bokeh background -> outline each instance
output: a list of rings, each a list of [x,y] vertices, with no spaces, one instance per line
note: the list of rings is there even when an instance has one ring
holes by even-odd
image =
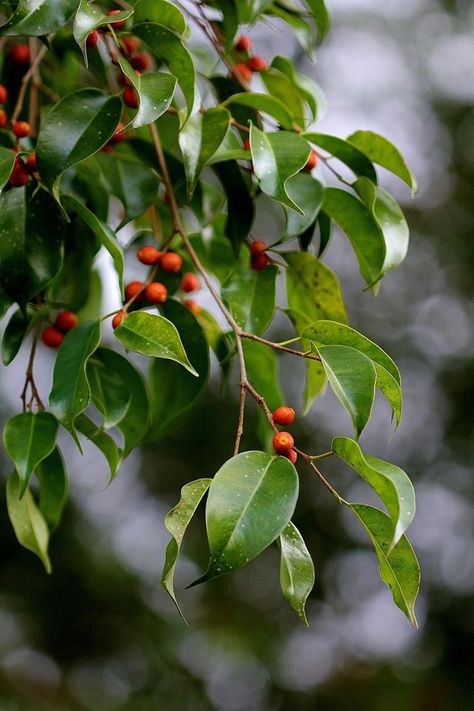
[[[376,300],[364,288],[345,237],[336,233],[326,260],[340,275],[352,325],[378,341],[400,364],[405,386],[404,423],[389,442],[389,410],[381,401],[363,441],[365,450],[405,467],[416,483],[419,511],[410,536],[420,558],[424,580],[418,604],[419,631],[414,630],[392,603],[388,589],[379,581],[375,557],[360,529],[301,465],[302,493],[295,518],[307,541],[316,566],[317,583],[308,605],[310,628],[305,630],[279,595],[277,550],[269,550],[240,572],[186,592],[183,587],[206,567],[207,556],[202,515],[191,525],[177,573],[177,590],[190,623],[186,628],[159,586],[166,535],[163,515],[177,501],[180,486],[193,478],[212,475],[230,454],[237,414],[234,387],[221,397],[217,376],[192,418],[174,438],[132,455],[111,487],[104,492],[105,466],[96,451],[87,448],[82,460],[71,448],[68,456],[72,495],[61,527],[51,542],[54,575],[46,576],[37,560],[17,545],[2,502],[0,513],[0,709],[7,711],[269,711],[350,709],[354,711],[466,711],[474,708],[474,560],[473,407],[474,393],[473,284],[474,250],[474,5],[468,0],[328,0],[334,25],[312,66],[277,24],[252,34],[258,51],[267,56],[286,52],[323,87],[329,106],[319,130],[345,136],[359,128],[378,130],[399,145],[419,180],[420,192],[413,201],[404,186],[387,175],[385,183],[405,206],[413,234],[408,261],[386,279]],[[351,433],[346,416],[328,392],[297,427],[302,449],[326,450],[333,434]],[[347,471],[329,461],[323,470],[349,499],[371,501],[369,492]],[[16,408],[22,368],[18,374],[0,371],[3,419]],[[281,360],[281,373],[288,402],[298,406],[303,374],[298,365]],[[272,240],[275,227],[264,210],[258,224],[258,236]],[[244,447],[256,447],[250,413]],[[51,362],[41,363],[46,383]],[[3,476],[9,465],[2,459]]]

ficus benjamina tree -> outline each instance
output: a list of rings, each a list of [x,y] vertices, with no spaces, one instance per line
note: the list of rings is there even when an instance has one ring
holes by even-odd
[[[258,23],[277,24],[302,44],[310,56],[329,28],[325,0],[144,0],[117,2],[78,0],[14,0],[1,2],[0,147],[0,298],[2,315],[7,318],[2,341],[3,366],[14,369],[17,354],[25,348],[28,364],[18,412],[5,423],[2,440],[14,467],[6,483],[9,516],[19,542],[37,555],[49,573],[48,539],[58,525],[67,497],[67,471],[56,439],[63,428],[80,450],[85,437],[102,452],[112,482],[124,458],[143,442],[161,440],[182,425],[207,386],[211,352],[227,385],[233,367],[238,377],[240,395],[234,449],[218,471],[186,484],[165,522],[170,534],[161,584],[176,603],[173,574],[185,531],[203,499],[210,556],[208,570],[191,586],[243,567],[273,543],[279,547],[281,592],[305,624],[305,603],[315,580],[313,561],[293,518],[301,476],[315,475],[328,494],[353,513],[374,546],[382,581],[390,588],[395,603],[416,626],[414,607],[419,585],[419,563],[405,534],[415,515],[414,487],[403,470],[364,451],[358,441],[370,417],[377,389],[389,403],[395,430],[402,416],[401,378],[397,366],[382,348],[351,327],[338,278],[323,260],[334,224],[348,238],[367,288],[376,296],[383,278],[406,258],[409,233],[400,205],[379,183],[376,165],[390,171],[415,192],[416,183],[400,152],[387,138],[362,129],[345,139],[317,131],[323,103],[320,88],[285,56],[265,57],[254,54],[249,34]],[[336,435],[324,453],[301,452],[290,431],[297,413],[285,403],[278,377],[278,358],[303,359],[307,372],[298,416],[305,415],[326,387],[331,388],[353,423],[353,438]],[[331,455],[350,468],[380,497],[382,509],[344,499],[320,469],[322,460]],[[247,405],[253,400],[258,407],[260,451],[240,451]],[[47,358],[54,352],[49,395],[35,381],[35,358]],[[276,232],[255,234],[256,215],[270,206],[282,227]],[[265,336],[278,310],[286,316],[287,340],[276,343]],[[118,295],[113,313],[101,312],[102,293]],[[106,271],[95,264],[99,252],[109,252],[110,268]],[[124,281],[125,265],[142,278]],[[198,304],[205,288],[208,310]]]

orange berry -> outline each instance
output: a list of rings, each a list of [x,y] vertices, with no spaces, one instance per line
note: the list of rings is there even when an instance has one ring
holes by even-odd
[[[87,36],[86,43],[87,48],[94,48],[97,46],[99,37],[99,32],[96,30],[94,30]]]
[[[237,75],[237,78],[246,83],[248,83],[252,80],[253,73],[252,69],[245,63],[239,63],[235,65],[233,70],[235,75]]]
[[[125,20],[118,20],[120,21],[112,22],[110,23],[113,28],[116,29],[121,29],[125,24]],[[111,17],[121,12],[121,10],[117,9],[112,9],[107,12],[107,16]]]
[[[139,104],[139,98],[135,90],[132,86],[128,86],[124,89],[123,96],[123,100],[126,105],[131,108],[138,108]]]
[[[127,136],[127,133],[123,131],[124,125],[123,123],[119,123],[114,133],[109,142],[113,144],[114,143],[120,142],[124,140]]]
[[[37,165],[36,154],[33,150],[28,156],[26,160],[26,165],[29,171],[31,172],[35,172],[37,168]]]
[[[25,164],[20,158],[16,158],[9,180],[10,185],[13,187],[22,187],[26,185],[29,181],[30,177],[29,172]]]
[[[126,312],[122,311],[119,311],[114,317],[112,321],[112,326],[114,330],[118,327],[127,316]]]
[[[293,423],[295,419],[296,414],[293,408],[286,406],[281,406],[276,409],[273,413],[273,419],[276,424],[281,425],[289,425]]]
[[[151,68],[152,64],[152,59],[150,55],[146,51],[136,55],[135,57],[131,58],[130,63],[133,68],[138,71],[145,71]]]
[[[305,165],[303,169],[306,172],[310,172],[315,168],[317,164],[318,158],[316,151],[313,149],[310,154],[306,164]]]
[[[76,314],[68,310],[64,310],[57,315],[54,324],[56,328],[63,332],[67,332],[71,330],[77,326],[78,319]]]
[[[282,456],[284,456],[290,460],[293,465],[296,463],[298,456],[297,452],[293,449],[286,453],[282,453]]]
[[[250,38],[246,35],[241,35],[238,39],[235,45],[235,49],[239,52],[247,52],[251,50],[252,46],[252,42]]]
[[[27,44],[17,44],[12,46],[9,52],[9,56],[11,60],[15,63],[19,65],[26,65],[30,63],[30,52],[29,48]]]
[[[252,255],[255,255],[264,252],[267,248],[267,246],[265,242],[261,240],[254,240],[250,245],[250,251]]]
[[[246,65],[252,72],[260,72],[266,70],[268,67],[268,63],[264,57],[258,55],[251,57],[247,60]]]
[[[150,303],[154,304],[163,303],[166,301],[168,292],[166,287],[162,283],[158,282],[152,282],[146,286],[145,293],[146,298]]]
[[[30,132],[30,126],[28,122],[24,121],[18,121],[14,123],[12,128],[14,135],[18,138],[23,138],[28,136]]]
[[[201,310],[199,304],[193,300],[188,299],[183,302],[184,306],[196,316],[198,316]]]
[[[260,252],[251,256],[251,268],[255,271],[261,271],[269,265],[271,260],[265,252]]]
[[[0,128],[4,127],[7,123],[8,122],[8,118],[6,112],[2,109],[0,109]]]
[[[173,252],[167,252],[162,255],[160,263],[161,269],[166,272],[175,273],[179,272],[182,266],[182,260],[181,256]]]
[[[182,291],[189,293],[200,289],[201,284],[199,278],[195,274],[191,273],[185,273],[183,276],[180,287]]]
[[[64,338],[64,334],[55,327],[53,326],[49,326],[42,332],[42,339],[45,345],[52,348],[59,348]]]
[[[153,246],[143,246],[137,253],[137,257],[140,262],[147,265],[152,265],[157,264],[160,260],[161,256],[161,252],[157,248]]]
[[[281,454],[287,454],[293,449],[294,445],[294,440],[291,434],[287,432],[277,432],[273,438],[273,444],[275,451]]]
[[[144,297],[143,292],[145,286],[143,282],[139,281],[131,281],[125,288],[125,295],[126,301],[128,301],[135,297],[138,293],[138,295],[135,301],[141,301]]]
[[[130,55],[134,54],[138,49],[139,45],[139,41],[137,38],[133,37],[126,37],[122,39],[122,42],[127,53]]]
[[[0,104],[3,104],[7,102],[8,96],[8,91],[6,87],[2,84],[0,84]]]

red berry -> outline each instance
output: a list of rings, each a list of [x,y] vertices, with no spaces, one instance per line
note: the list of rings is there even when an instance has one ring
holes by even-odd
[[[52,348],[59,348],[64,338],[64,334],[53,326],[49,326],[42,332],[42,339],[45,345]]]
[[[282,453],[282,455],[289,459],[293,465],[296,463],[298,456],[297,452],[293,449],[286,453]]]
[[[112,326],[114,330],[118,327],[127,316],[126,312],[122,311],[119,311],[114,317],[112,321]]]
[[[293,449],[294,445],[294,440],[291,434],[287,432],[277,432],[273,438],[273,444],[275,451],[281,454],[287,454]]]
[[[2,109],[0,109],[0,128],[4,127],[7,123],[8,122],[8,118],[6,112]]]
[[[180,287],[182,291],[190,293],[199,289],[201,285],[199,278],[195,274],[191,273],[185,273],[183,276]]]
[[[293,423],[295,419],[296,414],[293,408],[286,406],[281,406],[276,409],[273,413],[273,419],[276,424],[281,425],[289,425]]]
[[[120,20],[118,21],[109,23],[111,24],[111,25],[114,29],[118,29],[122,28],[125,24],[125,20]],[[108,10],[107,15],[111,17],[121,12],[121,10],[117,9],[113,9],[109,11]]]
[[[109,142],[113,144],[113,143],[117,143],[123,141],[127,136],[126,132],[123,131],[124,125],[123,123],[119,123],[114,133]]]
[[[243,35],[238,38],[238,39],[235,45],[235,49],[239,52],[247,52],[251,50],[252,46],[252,40],[247,35]]]
[[[255,255],[263,252],[266,250],[267,246],[265,242],[261,240],[254,240],[250,245],[250,251],[252,255]]]
[[[138,108],[139,104],[139,99],[137,94],[135,90],[132,86],[127,86],[123,93],[123,100],[126,105],[131,108]]]
[[[139,45],[139,41],[137,38],[133,37],[126,37],[122,39],[122,41],[125,49],[128,54],[131,55],[135,53],[138,49]]]
[[[182,266],[182,260],[181,256],[173,252],[168,252],[162,255],[160,265],[163,271],[173,273],[179,272]]]
[[[140,262],[147,265],[152,265],[157,264],[160,260],[161,256],[161,252],[157,248],[153,246],[143,246],[137,253],[137,257]]]
[[[258,55],[251,57],[247,60],[246,65],[252,72],[260,72],[266,70],[268,67],[268,63],[264,57]]]
[[[67,332],[71,330],[77,326],[78,319],[76,314],[68,310],[64,310],[57,315],[54,324],[56,328],[63,332]]]
[[[247,138],[244,142],[243,146],[245,150],[250,150],[251,146],[250,145],[250,140],[248,139]]]
[[[201,310],[199,304],[193,300],[188,299],[183,302],[184,306],[196,316],[198,316]]]
[[[31,172],[35,172],[37,168],[37,165],[36,154],[33,150],[28,156],[26,160],[26,165],[29,171]]]
[[[3,104],[7,102],[8,96],[8,91],[6,87],[2,84],[0,84],[0,104]]]
[[[135,57],[131,58],[130,63],[133,68],[138,71],[145,71],[151,68],[152,62],[151,56],[148,53],[144,52],[136,55]]]
[[[135,301],[141,301],[144,297],[143,293],[145,286],[143,282],[139,281],[132,281],[126,286],[125,291],[125,295],[126,301],[130,301],[133,298],[138,294]]]
[[[166,301],[168,292],[166,287],[162,283],[158,282],[152,282],[146,286],[145,293],[146,298],[149,302],[153,304],[162,303]]]
[[[22,187],[26,185],[29,181],[30,177],[29,172],[25,164],[20,158],[16,158],[9,180],[10,185],[13,187]]]
[[[86,43],[87,48],[94,48],[97,46],[99,37],[99,32],[96,30],[94,30],[87,36]]]
[[[239,63],[234,66],[234,73],[237,77],[239,79],[245,83],[249,83],[252,79],[253,73],[252,69],[244,63]]]
[[[27,44],[16,44],[11,47],[9,54],[10,59],[15,63],[21,65],[26,65],[30,63],[30,52],[29,48]]]
[[[251,268],[255,271],[260,271],[267,267],[270,263],[270,259],[265,252],[260,252],[260,253],[252,255],[251,260]]]
[[[24,121],[18,121],[14,123],[12,128],[14,135],[18,138],[23,138],[28,136],[30,132],[30,126],[28,122]]]
[[[303,169],[306,172],[310,172],[315,168],[317,164],[318,158],[316,151],[313,149],[310,154],[306,164],[305,165]]]

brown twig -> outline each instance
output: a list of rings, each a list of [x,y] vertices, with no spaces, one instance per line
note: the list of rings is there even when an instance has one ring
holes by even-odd
[[[240,331],[240,335],[241,337],[261,343],[269,347],[279,351],[284,352],[310,360],[321,361],[320,355],[315,354],[301,351],[281,345],[246,331]]]
[[[33,369],[34,367],[34,362],[39,336],[41,325],[38,323],[33,333],[33,337],[30,355],[25,376],[25,383],[20,397],[23,404],[23,412],[30,411],[35,400],[39,411],[43,411],[45,408],[40,396],[35,382]],[[31,397],[27,404],[26,400],[28,389],[29,387],[31,392]]]
[[[38,67],[48,50],[47,46],[43,45],[34,58],[30,66],[24,75],[21,81],[20,88],[14,108],[11,118],[11,122],[12,124],[16,122],[22,110],[29,81],[31,80],[37,70]]]

